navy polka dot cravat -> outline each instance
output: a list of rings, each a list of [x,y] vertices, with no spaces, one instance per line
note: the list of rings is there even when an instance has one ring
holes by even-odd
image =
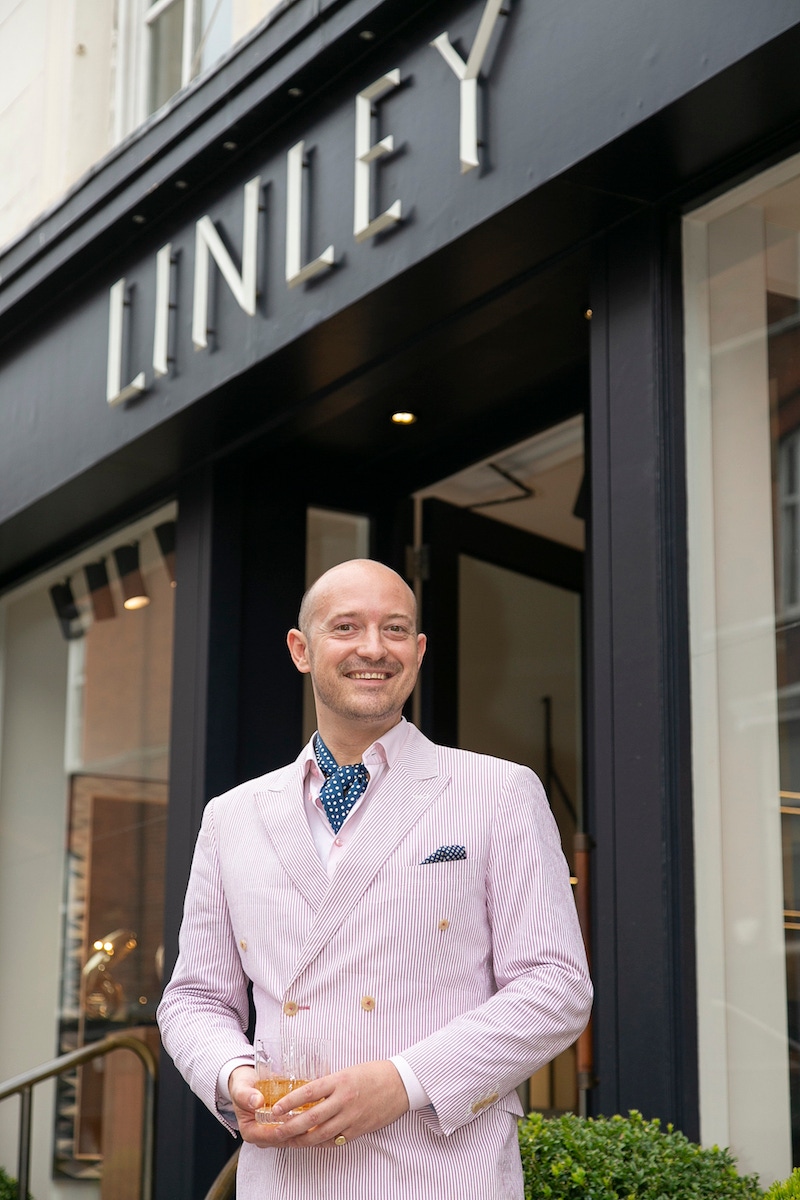
[[[333,832],[338,832],[352,808],[364,792],[369,781],[369,775],[363,763],[352,765],[339,766],[319,735],[316,734],[314,742],[315,755],[320,769],[327,779],[320,792],[320,798]]]

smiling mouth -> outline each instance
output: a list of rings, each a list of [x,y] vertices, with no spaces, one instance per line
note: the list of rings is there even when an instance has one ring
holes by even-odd
[[[346,677],[355,680],[386,680],[393,677],[393,673],[385,671],[353,671],[346,673]]]

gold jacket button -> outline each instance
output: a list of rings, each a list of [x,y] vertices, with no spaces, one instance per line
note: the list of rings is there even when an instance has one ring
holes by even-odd
[[[241,939],[239,944],[242,951],[246,951],[247,949],[247,942],[245,939]]]
[[[286,1016],[292,1017],[296,1015],[299,1007],[296,1001],[288,1000],[283,1003],[283,1011]]]
[[[373,996],[366,995],[361,998],[361,1007],[366,1012],[372,1012],[375,1008],[375,1000]]]
[[[438,923],[438,930],[444,932],[449,928],[450,924],[449,920],[445,919],[441,919]]]

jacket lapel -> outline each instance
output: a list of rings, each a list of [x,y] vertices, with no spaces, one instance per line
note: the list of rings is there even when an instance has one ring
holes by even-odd
[[[267,833],[282,867],[315,912],[319,910],[330,883],[313,841],[304,807],[304,780],[302,768],[299,761],[272,776],[269,787],[255,792],[255,800]]]

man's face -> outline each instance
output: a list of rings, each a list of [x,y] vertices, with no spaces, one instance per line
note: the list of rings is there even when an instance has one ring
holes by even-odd
[[[293,630],[288,642],[297,669],[311,674],[319,722],[323,723],[323,711],[348,721],[391,725],[398,721],[404,704],[413,689],[425,649],[425,636],[416,632],[413,594],[401,578],[379,564],[358,562],[335,569],[323,579],[303,636]]]

